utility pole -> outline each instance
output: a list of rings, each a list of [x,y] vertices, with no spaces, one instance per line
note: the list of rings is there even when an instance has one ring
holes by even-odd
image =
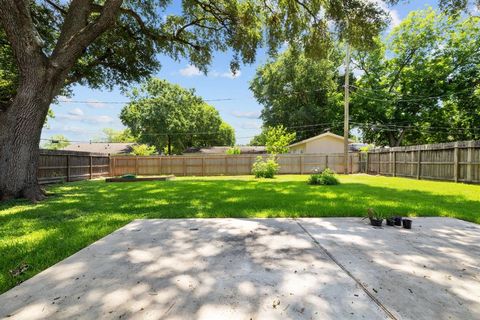
[[[344,173],[348,175],[348,170],[349,136],[349,83],[350,61],[350,46],[347,39],[346,46],[345,69],[345,80],[344,87],[345,91],[344,102]]]

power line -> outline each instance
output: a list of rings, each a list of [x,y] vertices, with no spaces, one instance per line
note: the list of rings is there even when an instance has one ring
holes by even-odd
[[[340,124],[340,122],[336,123],[337,122],[325,122],[327,123],[322,123],[307,125],[286,127],[287,129],[300,128],[308,128],[303,130],[295,130],[296,133],[302,132],[306,132],[314,130],[318,130],[317,127],[323,127],[324,130],[330,128],[328,127],[334,126]],[[193,135],[191,136],[200,135],[210,135],[222,133],[221,131],[213,131],[211,132],[185,132],[163,133],[147,133],[142,136],[164,136]],[[39,140],[45,141],[56,142],[66,142],[89,143],[91,144],[96,143],[111,143],[106,141],[105,142],[88,140],[88,141],[73,140],[63,139],[51,139],[43,138]],[[255,135],[248,136],[236,137],[238,139],[244,139],[251,138],[255,137]]]
[[[419,97],[411,96],[411,98],[404,98],[409,96],[400,95],[395,93],[386,93],[399,97],[403,98],[394,98],[396,102],[411,102],[438,99],[465,92],[473,90],[472,88],[466,88],[466,89],[449,92],[442,95],[432,96],[427,96]],[[349,86],[355,89],[354,93],[359,96],[364,98],[373,100],[381,102],[392,102],[392,99],[382,97],[377,93],[383,94],[383,92],[359,87],[353,85]],[[374,93],[377,97],[366,96],[357,92],[357,90],[365,92]]]

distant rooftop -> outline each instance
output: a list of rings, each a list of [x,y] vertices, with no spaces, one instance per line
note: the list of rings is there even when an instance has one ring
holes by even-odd
[[[193,148],[189,148],[184,151],[184,154],[226,154],[226,151],[232,147],[224,146],[215,146],[213,147]],[[238,147],[235,147],[240,149],[241,154],[265,154],[266,152],[266,147],[264,146],[236,146]]]
[[[132,147],[136,143],[73,143],[66,147],[60,150],[74,151],[78,151],[95,153],[118,154],[128,154],[132,152]]]

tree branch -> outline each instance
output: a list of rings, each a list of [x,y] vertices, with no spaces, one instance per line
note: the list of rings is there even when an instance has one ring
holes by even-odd
[[[89,17],[91,10],[90,0],[73,0],[64,24],[68,26],[65,30],[65,35],[57,44],[52,55],[51,59],[53,67],[61,70],[65,70],[72,66],[81,55],[85,48],[93,42],[100,35],[113,25],[118,14],[123,0],[107,0],[103,6],[100,14],[98,18],[91,22],[82,20]],[[81,12],[79,13],[73,10],[77,5]]]
[[[51,0],[43,0],[51,6],[56,10],[58,11],[63,15],[67,15],[67,11],[62,7],[53,1]]]
[[[5,31],[8,40],[12,48],[20,73],[27,73],[30,68],[37,66],[42,60],[45,61],[46,57],[42,51],[43,42],[38,33],[33,23],[29,8],[29,1],[25,0],[0,0],[0,23]]]

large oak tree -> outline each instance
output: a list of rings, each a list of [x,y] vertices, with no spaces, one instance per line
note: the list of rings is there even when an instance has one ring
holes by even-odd
[[[159,68],[160,62],[156,59],[162,54],[176,59],[185,57],[205,72],[214,51],[231,49],[233,54],[232,69],[237,69],[240,63],[252,63],[257,49],[265,39],[271,53],[285,41],[302,45],[310,51],[322,52],[322,48],[330,45],[329,32],[333,26],[340,35],[348,34],[353,42],[360,44],[367,43],[382,28],[385,15],[376,2],[360,0],[313,0],[309,1],[295,0],[182,0],[181,12],[172,9],[172,2],[167,0],[61,0],[0,0],[0,43],[11,52],[14,70],[18,75],[13,81],[14,90],[11,98],[3,99],[0,108],[0,199],[24,196],[34,201],[43,199],[44,195],[37,182],[38,148],[41,131],[50,104],[61,91],[73,84],[88,85],[92,87],[112,87],[143,79]],[[391,3],[395,0],[384,0]]]

